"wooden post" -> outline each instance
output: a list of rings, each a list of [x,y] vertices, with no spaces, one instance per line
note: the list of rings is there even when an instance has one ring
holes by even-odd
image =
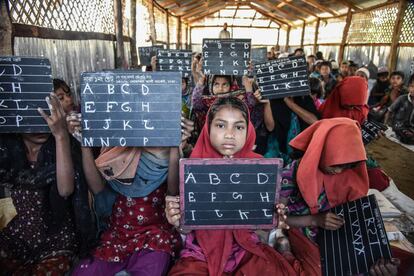
[[[352,19],[352,12],[350,8],[349,7],[346,20],[346,24],[344,28],[343,35],[341,43],[338,57],[339,61],[339,66],[342,62],[344,53],[344,50],[346,43],[349,30]]]
[[[166,14],[166,19],[167,35],[167,49],[170,49],[170,35],[169,20],[169,15],[168,10],[165,10]]]
[[[187,24],[186,26],[186,30],[185,28],[186,36],[186,40],[185,49],[189,49],[189,28]]]
[[[189,30],[189,48],[191,51],[192,47],[192,27],[190,27]]]
[[[313,50],[313,54],[315,54],[317,52],[318,46],[318,38],[319,32],[320,20],[322,20],[318,17],[315,31],[314,44]]]
[[[183,48],[182,45],[182,25],[181,16],[178,17],[177,35],[177,49],[181,49]]]
[[[280,27],[278,30],[277,37],[277,41],[276,45],[279,47],[281,46],[279,45],[280,39]]]
[[[1,1],[0,8],[0,55],[13,55],[13,42],[12,29],[13,29],[11,20],[8,8],[8,1]]]
[[[149,19],[151,35],[151,39],[152,45],[155,45],[156,43],[156,35],[155,20],[154,9],[154,5],[153,0],[150,0],[148,1],[149,5],[149,10],[150,14]]]
[[[125,58],[125,56],[123,38],[123,25],[122,4],[122,0],[114,0],[114,14],[116,42],[116,54],[115,67],[118,68],[126,68],[127,66]]]
[[[289,47],[289,41],[291,26],[288,26],[286,39],[285,52],[287,52]]]
[[[300,48],[303,48],[304,42],[304,38],[306,25],[306,21],[303,21],[302,31],[301,36]]]
[[[397,20],[394,26],[394,30],[393,33],[394,35],[392,40],[390,56],[389,65],[389,70],[393,72],[396,68],[398,58],[397,55],[398,46],[401,33],[403,18],[408,4],[408,0],[400,0],[399,2],[398,9]]]
[[[137,48],[136,43],[136,0],[131,0],[131,6],[130,4],[131,12],[131,19],[130,23],[131,37],[130,43],[131,61],[131,67],[133,68],[137,68],[138,64]]]

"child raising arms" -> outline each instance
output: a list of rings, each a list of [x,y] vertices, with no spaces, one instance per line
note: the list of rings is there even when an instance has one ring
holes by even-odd
[[[181,258],[171,270],[169,275],[221,275],[226,272],[235,275],[256,275],[260,273],[267,275],[296,275],[295,269],[277,252],[267,245],[260,243],[256,234],[252,230],[237,229],[235,230],[196,230],[187,234],[184,249],[181,253]],[[218,99],[211,107],[207,115],[206,122],[190,158],[260,158],[261,156],[253,152],[256,133],[250,120],[247,106],[239,99],[232,97]],[[178,197],[166,196],[166,214],[168,221],[179,229],[180,210]]]

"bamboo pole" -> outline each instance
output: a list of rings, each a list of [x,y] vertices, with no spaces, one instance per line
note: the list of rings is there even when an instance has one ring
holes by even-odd
[[[183,48],[182,45],[182,23],[180,15],[178,18],[177,33],[177,49],[181,49]]]
[[[313,49],[313,53],[314,55],[317,51],[318,47],[318,38],[319,32],[320,20],[322,20],[318,17],[315,30],[314,44]]]
[[[339,64],[341,64],[343,59],[344,51],[349,30],[352,18],[352,12],[350,8],[348,10],[346,21],[346,25],[345,25],[342,39],[341,43],[338,57],[339,61]]]
[[[397,19],[395,26],[394,24],[394,35],[392,40],[390,56],[389,65],[389,70],[393,71],[394,70],[396,69],[397,62],[398,56],[397,58],[397,53],[398,49],[400,36],[401,34],[402,24],[406,8],[407,8],[408,2],[407,0],[399,0]]]
[[[12,29],[13,31],[12,23],[9,12],[8,7],[8,1],[1,1],[0,8],[0,55],[13,55],[13,38],[12,33],[13,35]]]
[[[123,27],[122,6],[122,0],[114,0],[114,12],[115,18],[114,22],[115,24],[116,46],[116,54],[115,67],[118,68],[126,68],[127,66],[125,58],[125,55],[123,39]]]
[[[151,39],[152,45],[155,45],[157,40],[156,33],[155,23],[154,6],[153,0],[150,0],[148,1],[150,14],[149,19],[151,35]]]
[[[306,21],[303,21],[302,30],[301,37],[300,48],[303,48],[304,41],[305,31],[306,25]]]
[[[286,40],[285,50],[287,53],[289,46],[289,41],[291,26],[288,26]]]
[[[130,42],[131,62],[131,67],[133,68],[137,68],[138,64],[137,48],[136,41],[136,0],[131,0],[130,4],[131,12],[130,30],[131,30]]]
[[[169,20],[169,14],[167,9],[166,12],[166,19],[167,35],[167,49],[170,49],[170,35]]]

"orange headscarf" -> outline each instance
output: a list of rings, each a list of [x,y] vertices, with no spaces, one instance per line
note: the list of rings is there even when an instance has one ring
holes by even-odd
[[[339,83],[338,83],[325,102],[320,106],[319,110],[324,119],[330,118],[343,117],[349,118],[358,121],[361,125],[366,119],[370,108],[367,106],[368,92],[368,83],[364,78],[357,76],[350,76],[352,77],[347,77]]]
[[[290,142],[291,146],[305,153],[299,164],[296,177],[298,186],[305,201],[310,208],[312,214],[318,213],[318,198],[324,188],[331,207],[360,198],[367,194],[369,185],[367,170],[365,162],[360,162],[354,169],[347,169],[336,175],[329,175],[322,172],[319,167],[337,165],[350,163],[367,160],[359,125],[356,121],[345,118],[332,118],[318,121],[306,129]]]

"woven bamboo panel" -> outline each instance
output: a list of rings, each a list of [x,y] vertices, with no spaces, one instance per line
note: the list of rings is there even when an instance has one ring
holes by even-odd
[[[401,33],[400,38],[400,43],[414,43],[414,2],[409,2],[404,16]]]
[[[113,0],[9,0],[12,21],[16,23],[32,25],[60,30],[76,31],[81,32],[89,32],[114,33],[114,23]]]
[[[154,7],[154,16],[155,22],[156,36],[156,40],[162,42],[166,43],[167,41],[167,28],[166,19],[167,21],[166,13],[156,7]]]
[[[372,43],[392,43],[392,38],[394,34],[394,26],[396,22],[398,10],[398,4],[392,4],[370,11],[353,14],[351,23],[347,39],[347,43],[351,44],[356,43],[363,43],[367,44]]]

